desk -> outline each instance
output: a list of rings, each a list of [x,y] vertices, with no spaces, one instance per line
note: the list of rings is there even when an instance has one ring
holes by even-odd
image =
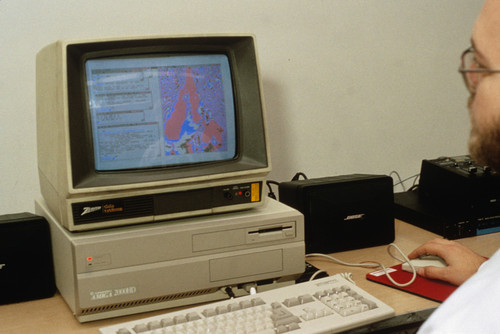
[[[92,333],[97,334],[99,328],[114,324],[143,318],[168,312],[168,310],[164,310],[145,313],[118,318],[101,320],[82,324],[77,321],[60,295],[57,294],[53,297],[45,299],[0,306],[0,326],[2,333]],[[419,310],[436,307],[439,303],[366,280],[365,275],[374,269],[352,267],[348,267],[332,263],[322,259],[316,259],[310,262],[319,268],[327,270],[330,275],[341,272],[352,272],[356,284],[395,309],[396,315]],[[396,236],[395,242],[406,255],[411,251],[426,241],[438,237],[437,235],[409,224],[396,220],[395,228]],[[371,260],[381,262],[388,267],[399,263],[387,253],[387,246],[379,246],[357,250],[335,253],[334,256],[346,262],[357,262]],[[460,239],[459,242],[469,247],[484,256],[491,256],[500,246],[500,234],[496,233],[482,236]]]

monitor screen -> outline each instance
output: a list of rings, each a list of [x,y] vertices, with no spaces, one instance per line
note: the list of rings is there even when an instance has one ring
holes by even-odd
[[[130,56],[90,59],[85,62],[87,100],[91,123],[95,171],[107,171],[172,166],[187,164],[228,160],[233,159],[236,154],[235,113],[230,67],[227,55],[221,54],[162,54],[164,55]]]

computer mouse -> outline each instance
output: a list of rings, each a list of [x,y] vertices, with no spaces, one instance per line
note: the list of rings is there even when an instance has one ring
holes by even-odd
[[[422,267],[431,266],[442,267],[446,267],[447,265],[446,263],[441,257],[433,255],[426,255],[415,259],[411,259],[410,261],[416,270],[417,270]],[[405,262],[405,263],[402,264],[402,270],[409,272],[413,272],[409,264]]]

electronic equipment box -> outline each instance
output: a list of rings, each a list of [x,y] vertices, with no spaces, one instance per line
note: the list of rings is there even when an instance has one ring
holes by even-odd
[[[479,164],[467,155],[451,157],[443,157],[422,161],[419,185],[416,190],[395,194],[395,213],[396,217],[408,222],[439,234],[450,239],[454,239],[490,233],[500,231],[500,175],[487,166]]]
[[[305,270],[305,251],[303,214],[277,201],[269,199],[265,206],[243,211],[128,226],[75,233],[70,232],[61,225],[50,211],[42,198],[34,202],[37,213],[45,216],[50,226],[53,248],[56,287],[78,320],[84,322],[149,311],[207,302],[248,294],[253,286],[258,292],[294,283]]]
[[[316,252],[327,253],[356,249],[388,244],[394,241],[393,187],[391,178],[385,175],[351,174],[279,183],[279,200],[284,203],[304,213],[306,253]]]
[[[0,215],[0,304],[5,304],[52,297],[56,291],[49,226],[44,217],[25,212],[13,214]]]

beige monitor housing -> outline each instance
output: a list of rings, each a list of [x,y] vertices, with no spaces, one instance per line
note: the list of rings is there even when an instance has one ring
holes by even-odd
[[[46,46],[37,54],[36,65],[38,165],[41,192],[50,210],[61,224],[70,231],[81,231],[185,217],[248,209],[260,206],[265,202],[263,191],[265,179],[271,169],[265,121],[265,113],[255,45],[255,37],[251,35],[199,35],[195,36],[162,36],[77,40],[62,40]],[[89,59],[135,56],[146,57],[158,54],[181,54],[215,53],[227,55],[231,70],[236,126],[236,154],[233,159],[208,163],[127,170],[107,171],[95,171],[93,143],[85,76],[85,62]]]

